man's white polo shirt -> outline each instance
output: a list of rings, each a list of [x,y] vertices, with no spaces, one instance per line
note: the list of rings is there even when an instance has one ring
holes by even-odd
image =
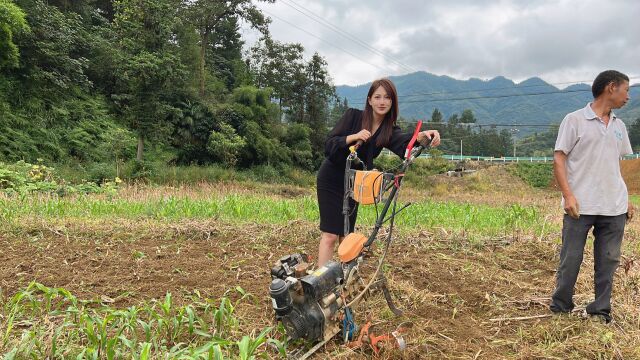
[[[627,188],[621,175],[619,161],[622,156],[633,153],[625,124],[611,111],[608,127],[595,113],[589,102],[584,108],[568,114],[560,125],[554,151],[561,151],[567,155],[566,167],[569,186],[577,200],[580,214],[589,215],[597,215],[616,216],[627,212],[628,196]]]

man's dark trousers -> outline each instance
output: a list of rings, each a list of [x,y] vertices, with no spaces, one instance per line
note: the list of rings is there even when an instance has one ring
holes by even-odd
[[[575,219],[565,214],[563,222],[562,239],[562,247],[560,255],[560,264],[557,272],[556,283],[556,289],[552,297],[552,302],[550,308],[553,312],[571,312],[575,305],[572,299],[575,285],[583,258],[583,252],[588,232],[593,226],[594,242],[595,300],[587,306],[586,313],[593,315],[601,315],[609,322],[611,307],[610,300],[614,274],[618,266],[621,252],[621,246],[626,219],[626,214],[615,216],[589,215],[580,215],[579,219]]]

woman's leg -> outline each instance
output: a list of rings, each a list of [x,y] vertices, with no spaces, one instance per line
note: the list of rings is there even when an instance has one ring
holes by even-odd
[[[318,257],[317,262],[317,268],[321,267],[327,262],[331,260],[333,256],[335,245],[339,238],[339,235],[325,232],[322,232],[320,241]]]

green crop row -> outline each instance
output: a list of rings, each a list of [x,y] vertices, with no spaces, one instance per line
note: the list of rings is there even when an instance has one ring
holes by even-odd
[[[2,318],[0,322],[0,350],[5,354],[4,359],[108,359],[134,358],[139,359],[252,359],[269,351],[275,354],[285,355],[286,344],[269,336],[281,333],[267,326],[259,334],[241,335],[238,330],[240,321],[235,315],[234,311],[239,302],[252,300],[250,295],[240,288],[234,289],[241,297],[234,302],[229,293],[217,301],[200,297],[196,291],[192,303],[179,306],[174,304],[171,293],[167,293],[164,299],[122,309],[80,300],[63,288],[52,288],[33,282],[25,289],[2,301]],[[267,348],[267,342],[273,345]]]
[[[148,218],[172,220],[185,219],[203,219],[212,218],[231,222],[248,223],[253,222],[273,224],[285,223],[294,220],[302,220],[317,222],[319,218],[318,207],[315,197],[306,196],[289,199],[269,197],[249,194],[235,194],[199,199],[171,196],[159,199],[133,200],[114,197],[87,196],[69,197],[47,196],[28,197],[21,199],[0,198],[0,220],[9,221],[16,221],[24,217],[53,218],[125,218],[129,219]],[[450,202],[423,201],[414,203],[400,212],[395,219],[395,224],[408,228],[424,228],[441,227],[454,230],[470,230],[489,235],[517,229],[528,229],[535,230],[542,226],[542,217],[537,207],[514,204],[496,207],[485,205]],[[368,226],[373,225],[381,206],[376,211],[375,207],[369,206],[359,208],[358,224]],[[398,210],[403,205],[399,201]]]

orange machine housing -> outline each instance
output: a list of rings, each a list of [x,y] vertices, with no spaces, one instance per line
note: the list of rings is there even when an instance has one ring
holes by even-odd
[[[379,201],[383,182],[383,173],[378,171],[368,171],[356,170],[353,181],[354,185],[352,198],[359,203],[365,205],[369,205]]]
[[[367,240],[367,239],[363,234],[357,233],[349,233],[340,244],[338,250],[338,255],[341,262],[344,263],[348,262],[356,258],[362,251]]]

